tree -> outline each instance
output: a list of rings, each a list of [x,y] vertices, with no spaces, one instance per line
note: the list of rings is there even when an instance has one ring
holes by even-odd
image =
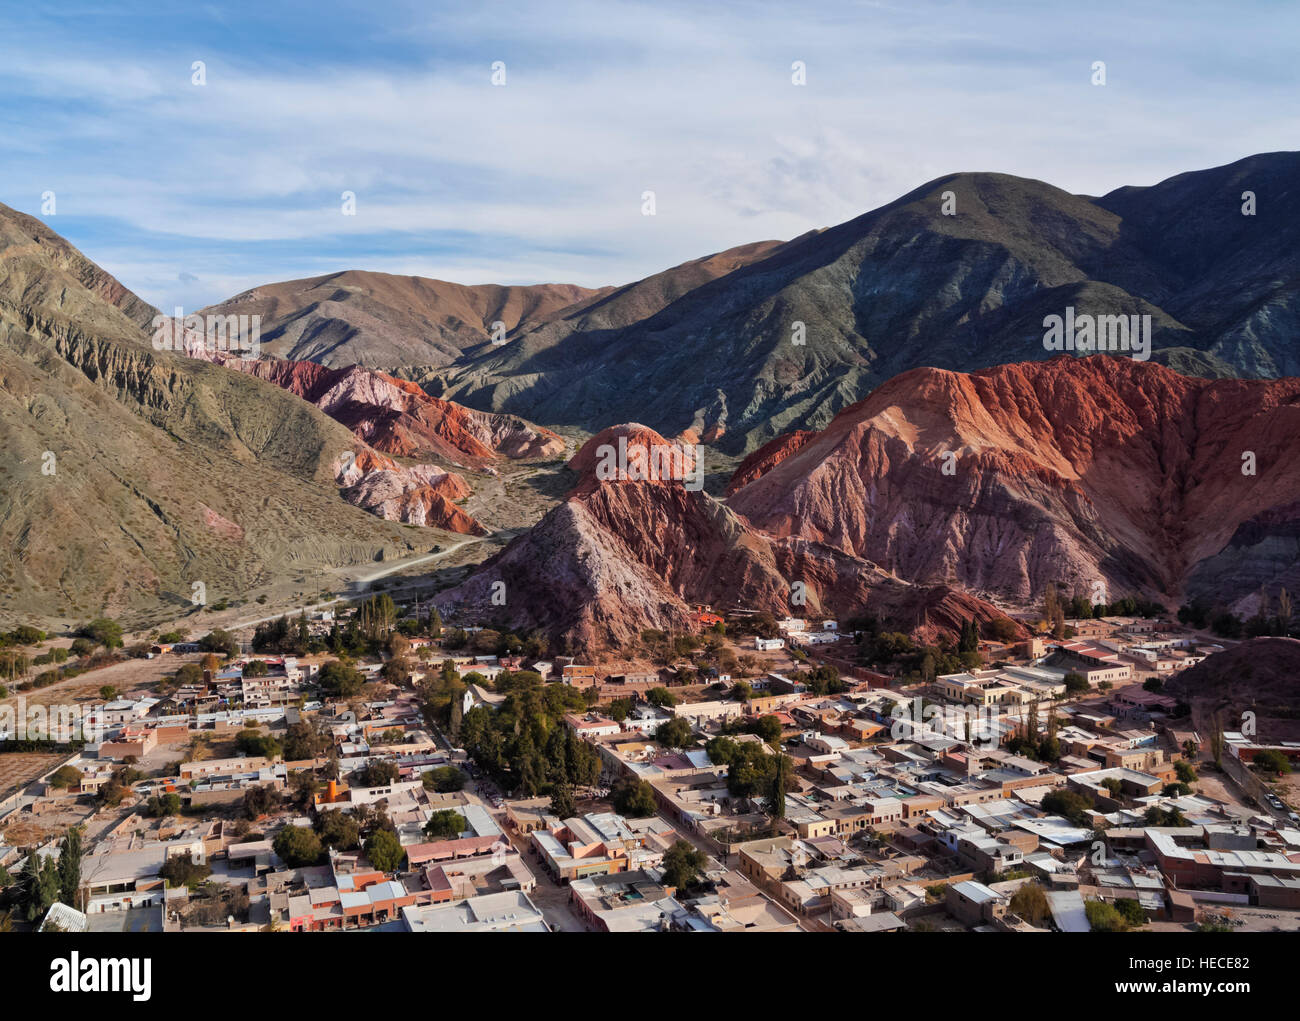
[[[386,760],[370,759],[365,766],[360,769],[354,774],[360,786],[369,788],[384,787],[396,782],[400,774],[398,766],[394,763]]]
[[[359,846],[361,838],[360,826],[353,815],[337,809],[326,809],[317,816],[314,827],[323,845],[342,851],[352,850]]]
[[[646,700],[652,704],[662,707],[670,708],[676,705],[678,700],[667,688],[661,686],[649,689],[646,693]]]
[[[1072,693],[1076,693],[1088,691],[1090,686],[1086,678],[1081,674],[1075,671],[1069,671],[1063,679],[1067,692]]]
[[[300,721],[289,725],[283,743],[283,756],[286,761],[296,761],[314,759],[324,752],[331,743],[328,738],[318,732],[308,723]]]
[[[1176,761],[1174,766],[1178,780],[1184,784],[1190,785],[1198,779],[1198,774],[1188,761]]]
[[[466,820],[462,814],[452,809],[446,809],[433,812],[424,828],[425,834],[433,841],[454,839],[459,838],[466,828]]]
[[[677,839],[664,854],[663,863],[663,880],[666,885],[676,888],[680,893],[695,884],[699,875],[707,863],[706,855],[684,839]]]
[[[1098,900],[1090,900],[1085,903],[1085,909],[1092,931],[1111,932],[1123,932],[1127,927],[1126,922],[1123,915],[1112,905],[1106,902]]]
[[[238,750],[251,757],[263,757],[269,759],[273,759],[280,755],[282,750],[279,742],[269,734],[263,734],[258,729],[247,728],[239,732],[236,737],[236,746]]]
[[[1062,816],[1078,826],[1086,826],[1094,808],[1091,798],[1081,793],[1065,789],[1059,789],[1051,792],[1043,797],[1040,804],[1044,811]]]
[[[1146,914],[1138,900],[1131,898],[1121,898],[1115,901],[1114,907],[1128,927],[1140,927],[1147,922]]]
[[[567,819],[576,815],[577,810],[571,786],[567,783],[556,783],[553,788],[550,809],[551,814],[561,819]]]
[[[146,814],[152,817],[160,818],[179,814],[181,809],[181,801],[179,796],[173,792],[151,796],[146,804]]]
[[[626,778],[614,788],[612,799],[616,812],[630,818],[643,818],[656,815],[657,809],[653,788],[648,781],[641,779]]]
[[[765,715],[757,720],[754,726],[754,733],[767,743],[774,745],[780,740],[782,728],[779,718],[774,715]]]
[[[104,685],[100,687],[99,692],[100,697],[109,702],[117,697],[117,690],[114,686],[108,685]]]
[[[82,637],[110,649],[122,647],[122,626],[112,619],[100,617],[93,620],[79,628],[77,634]]]
[[[58,899],[60,891],[60,879],[55,859],[48,857],[40,858],[33,852],[27,859],[19,875],[19,906],[28,921],[35,921],[43,917],[53,903]]]
[[[613,720],[620,723],[630,715],[632,708],[632,701],[626,697],[613,700],[610,704],[607,715]]]
[[[64,903],[75,908],[79,907],[78,900],[81,882],[81,860],[83,853],[80,827],[74,826],[66,832],[57,865],[59,881],[59,899]]]
[[[275,810],[280,805],[280,794],[270,783],[263,785],[250,787],[245,790],[241,803],[242,812],[249,820],[254,820]]]
[[[385,874],[397,871],[405,857],[405,852],[396,834],[387,829],[377,829],[367,840],[364,847],[365,855],[374,867]]]
[[[52,774],[48,781],[51,786],[60,789],[65,789],[74,784],[80,784],[83,775],[74,767],[65,765],[61,767]]]
[[[299,868],[317,864],[324,857],[324,848],[321,841],[312,829],[287,824],[274,838],[273,845],[276,854],[291,868]]]
[[[425,788],[440,793],[450,793],[462,790],[466,781],[466,776],[462,771],[452,765],[446,765],[425,772],[421,777]]]
[[[791,761],[788,756],[779,753],[774,757],[771,782],[768,797],[768,812],[775,819],[783,819],[785,815],[785,796],[793,784],[793,779]]]
[[[655,740],[669,748],[682,749],[687,747],[694,742],[694,734],[688,722],[684,718],[676,717],[659,725],[655,732]]]
[[[222,629],[215,629],[198,640],[200,651],[223,654],[228,657],[233,657],[238,655],[240,651],[239,643],[232,634]]]
[[[173,888],[185,887],[192,889],[211,876],[211,868],[207,865],[194,862],[191,853],[168,856],[158,874]]]
[[[1036,925],[1048,917],[1050,910],[1044,889],[1040,884],[1029,882],[1020,886],[1012,896],[1010,902],[1010,909],[1018,916],[1031,924]]]
[[[317,682],[327,695],[335,697],[345,697],[357,694],[365,684],[365,678],[350,661],[338,660],[330,660],[322,666],[317,676]]]
[[[1291,773],[1291,768],[1288,758],[1283,752],[1273,749],[1266,749],[1255,753],[1251,764],[1257,769],[1264,772],[1269,772],[1279,776]]]

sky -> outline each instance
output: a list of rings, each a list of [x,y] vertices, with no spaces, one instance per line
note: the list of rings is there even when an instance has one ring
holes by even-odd
[[[153,305],[193,310],[263,283],[360,268],[462,282],[620,284],[737,244],[790,237],[852,218],[941,175],[959,171],[1010,172],[1090,195],[1294,146],[1300,127],[1293,40],[1300,37],[1300,6],[1281,3],[1018,3],[585,3],[404,2],[100,3],[23,4],[7,0],[0,13],[0,201],[39,217]],[[1105,62],[1105,85],[1093,84],[1096,61]],[[642,215],[647,191],[654,193],[654,216]],[[344,213],[344,192],[354,194],[354,216]]]

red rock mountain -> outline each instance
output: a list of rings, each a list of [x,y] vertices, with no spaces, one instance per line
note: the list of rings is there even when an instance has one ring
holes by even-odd
[[[404,467],[367,447],[361,447],[351,456],[343,455],[335,466],[339,484],[344,487],[342,496],[351,503],[385,519],[439,528],[463,534],[485,535],[489,530],[454,503],[471,495],[471,489],[461,476],[429,465]]]
[[[413,383],[356,365],[334,370],[313,362],[266,359],[247,360],[219,357],[220,364],[270,381],[302,397],[347,427],[374,449],[398,457],[439,457],[458,465],[481,469],[496,459],[551,457],[564,451],[564,441],[557,435],[514,416],[476,411],[429,395]]]
[[[1007,365],[966,374],[927,368],[905,371],[841,413],[821,433],[781,437],[747,457],[734,477],[729,506],[756,527],[778,537],[798,537],[867,560],[912,581],[1029,600],[1051,582],[1088,593],[1101,580],[1111,598],[1137,592],[1173,600],[1201,592],[1217,600],[1297,580],[1300,464],[1293,454],[1300,429],[1300,378],[1258,381],[1189,379],[1159,365],[1103,355]]]
[[[794,537],[775,539],[750,526],[721,502],[676,480],[601,479],[596,472],[605,445],[681,450],[644,426],[628,425],[606,430],[586,443],[570,463],[584,474],[570,497],[462,584],[439,595],[437,602],[446,615],[480,619],[502,616],[502,606],[492,601],[504,581],[505,614],[517,628],[542,628],[572,652],[589,653],[630,643],[644,628],[684,629],[693,603],[764,610],[783,615],[791,610],[842,615],[876,611],[930,638],[939,630],[955,630],[967,616],[986,621],[1002,616],[990,603],[943,588],[923,589],[900,581],[868,562],[815,541]],[[795,583],[802,583],[807,602],[797,603]]]

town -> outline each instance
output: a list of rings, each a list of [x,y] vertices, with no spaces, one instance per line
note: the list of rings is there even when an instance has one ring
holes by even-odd
[[[442,619],[426,604],[405,605],[382,593],[236,631],[123,635],[113,620],[93,620],[70,642],[23,627],[4,636],[5,686],[0,721],[0,926],[13,930],[141,932],[378,930],[416,932],[521,931],[1267,931],[1300,925],[1300,821],[1290,775],[1300,743],[1257,731],[1255,720],[1196,710],[1176,694],[1179,675],[1238,644],[1148,606],[1065,618],[1084,603],[1050,604],[1040,619],[962,625],[960,640],[924,647],[870,619],[842,621],[696,606],[689,632],[645,632],[620,671],[550,652],[546,637]],[[78,731],[39,730],[58,708]]]

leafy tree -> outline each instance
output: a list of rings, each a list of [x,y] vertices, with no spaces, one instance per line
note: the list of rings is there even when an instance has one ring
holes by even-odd
[[[1112,905],[1106,902],[1098,900],[1090,900],[1085,903],[1085,909],[1092,931],[1109,932],[1123,932],[1127,927],[1124,916]]]
[[[330,660],[322,666],[317,676],[317,681],[324,693],[333,697],[346,697],[357,694],[366,682],[364,676],[350,661],[338,660]]]
[[[698,882],[698,877],[708,862],[706,855],[686,840],[677,839],[664,854],[663,865],[663,879],[665,884],[676,888],[679,892],[687,890]]]
[[[1010,901],[1010,909],[1018,916],[1033,925],[1037,925],[1049,916],[1050,909],[1046,895],[1042,886],[1036,883],[1025,883],[1016,890]]]
[[[238,750],[251,757],[264,757],[271,760],[282,753],[280,742],[269,734],[264,734],[256,729],[249,728],[240,731],[236,737],[236,746]]]
[[[1179,781],[1185,784],[1190,784],[1194,782],[1198,779],[1198,775],[1194,767],[1188,761],[1176,761],[1174,767]]]
[[[621,722],[629,717],[633,707],[631,699],[627,698],[620,698],[611,701],[607,714],[610,718],[617,722]]]
[[[1044,797],[1040,803],[1043,810],[1050,813],[1059,815],[1071,821],[1077,826],[1086,826],[1094,807],[1092,799],[1084,794],[1067,789],[1053,790]]]
[[[1076,693],[1088,691],[1090,686],[1086,678],[1081,674],[1074,671],[1069,671],[1063,679],[1067,692],[1072,693]]]
[[[613,789],[612,798],[616,812],[630,818],[642,818],[655,815],[657,811],[653,788],[649,782],[643,779],[625,778]]]
[[[669,748],[682,749],[694,744],[694,733],[688,722],[684,718],[676,717],[659,725],[655,732],[655,740]]]
[[[780,720],[774,715],[766,715],[759,718],[754,725],[754,733],[769,744],[776,744],[780,739],[782,731]]]
[[[462,790],[466,782],[466,776],[462,771],[452,765],[446,765],[425,772],[422,777],[425,788],[440,793],[449,793]]]
[[[1290,762],[1285,754],[1275,749],[1265,749],[1255,754],[1252,761],[1252,765],[1261,771],[1275,774],[1280,776],[1291,772]]]
[[[177,794],[169,792],[164,794],[151,796],[146,804],[146,812],[149,816],[157,818],[178,815],[181,809],[181,799]]]
[[[666,688],[661,686],[649,689],[646,693],[646,700],[652,704],[661,707],[669,708],[676,705],[678,701],[676,697]]]
[[[454,839],[459,838],[466,828],[466,820],[462,814],[452,809],[446,809],[433,812],[424,828],[425,834],[433,841]]]
[[[1114,906],[1128,927],[1140,927],[1147,922],[1146,914],[1138,900],[1131,898],[1123,898],[1116,900]]]
[[[280,795],[271,783],[259,786],[252,786],[245,790],[241,803],[241,810],[248,819],[254,820],[277,809],[280,804]]]
[[[74,767],[65,765],[61,767],[52,774],[48,781],[51,786],[60,789],[65,789],[75,784],[80,784],[83,775]]]
[[[300,721],[289,725],[283,743],[283,756],[286,761],[297,761],[315,759],[326,751],[332,744],[329,738],[316,730],[308,723]]]
[[[1166,784],[1162,790],[1162,795],[1166,797],[1177,797],[1186,795],[1191,793],[1191,789],[1187,784],[1180,782]]]
[[[360,786],[369,788],[384,787],[396,782],[400,774],[398,766],[391,761],[376,759],[370,759],[365,765],[354,774]]]
[[[232,634],[222,629],[215,629],[198,640],[200,651],[223,654],[228,657],[238,656],[240,650],[239,643]]]
[[[77,635],[109,649],[121,647],[123,643],[122,638],[123,630],[119,623],[111,619],[101,617],[81,626],[77,631]]]
[[[287,824],[274,838],[273,845],[276,854],[291,868],[298,868],[317,864],[324,856],[324,848],[320,839],[312,829]]]
[[[314,828],[322,844],[340,851],[352,850],[359,846],[361,839],[361,830],[358,821],[352,814],[335,809],[326,809],[318,814],[314,824]]]
[[[365,842],[364,851],[367,858],[375,868],[384,873],[396,872],[405,857],[405,852],[396,834],[387,829],[376,829]]]
[[[211,868],[207,865],[194,862],[191,853],[180,855],[170,855],[159,870],[159,875],[173,888],[185,887],[193,889],[206,880],[211,874]]]

